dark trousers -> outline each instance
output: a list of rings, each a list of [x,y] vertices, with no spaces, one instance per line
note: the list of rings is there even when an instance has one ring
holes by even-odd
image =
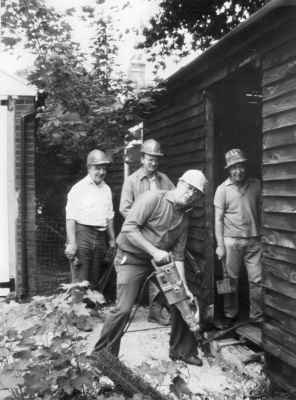
[[[124,262],[125,254],[118,250],[115,260],[115,267],[117,275],[117,297],[115,305],[106,319],[99,339],[95,346],[95,351],[99,351],[106,348],[115,355],[119,354],[121,338],[130,316],[131,311],[136,299],[136,297],[146,277],[154,271],[150,263],[143,264],[143,260],[138,264],[128,264]],[[185,357],[191,355],[196,355],[197,351],[197,343],[193,335],[184,321],[179,311],[175,306],[171,306],[171,322],[170,345],[170,356],[181,356]]]
[[[76,238],[78,247],[77,256],[80,262],[78,265],[71,264],[72,283],[78,283],[86,280],[90,282],[90,287],[96,290],[97,284],[103,273],[103,260],[107,250],[106,239],[106,231],[98,231],[98,230],[86,225],[76,224]]]

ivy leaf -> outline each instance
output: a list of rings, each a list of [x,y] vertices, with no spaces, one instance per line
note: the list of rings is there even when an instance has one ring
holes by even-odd
[[[72,394],[74,389],[71,379],[70,379],[67,377],[59,377],[57,380],[58,387],[60,391],[64,390],[67,394],[71,395]]]
[[[10,353],[9,349],[5,347],[0,347],[0,359],[5,357],[9,355]]]
[[[76,315],[77,316],[84,316],[88,317],[89,316],[89,312],[86,308],[84,303],[80,303],[78,304],[73,304],[72,309]]]
[[[19,350],[21,351],[17,351],[13,353],[13,357],[17,359],[19,358],[22,359],[27,359],[27,360],[31,358],[33,357],[31,356],[33,356],[31,351],[27,350]]]
[[[170,386],[170,391],[176,395],[178,399],[182,399],[183,395],[187,395],[191,396],[192,394],[192,393],[188,388],[186,382],[178,375],[173,379],[173,383]]]
[[[11,370],[7,369],[7,370],[1,372],[0,381],[0,390],[16,389],[24,384],[24,379],[22,376],[18,375],[16,371],[12,369]]]

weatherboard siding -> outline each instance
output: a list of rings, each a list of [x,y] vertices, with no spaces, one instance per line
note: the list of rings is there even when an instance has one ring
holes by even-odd
[[[262,171],[263,183],[262,206],[262,238],[265,248],[263,260],[263,280],[265,288],[264,304],[265,322],[263,326],[262,337],[263,345],[266,350],[278,359],[278,363],[268,363],[271,375],[276,380],[284,378],[289,379],[296,371],[296,315],[295,311],[296,299],[296,45],[296,31],[294,18],[294,28],[288,23],[289,35],[285,36],[277,31],[273,38],[273,44],[262,56],[263,80],[263,108],[262,112],[263,124],[263,150]]]

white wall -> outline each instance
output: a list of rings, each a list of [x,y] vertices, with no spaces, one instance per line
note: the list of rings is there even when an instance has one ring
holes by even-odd
[[[6,106],[0,106],[0,188],[1,186],[0,195],[0,263],[0,282],[9,282],[9,243],[8,226],[9,224],[8,207],[8,145],[7,141],[8,137],[7,131],[8,121],[8,112]]]

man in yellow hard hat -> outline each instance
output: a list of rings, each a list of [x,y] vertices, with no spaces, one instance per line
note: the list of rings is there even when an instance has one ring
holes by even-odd
[[[262,267],[261,262],[262,248],[259,235],[259,227],[261,192],[261,185],[259,179],[248,176],[247,166],[246,164],[247,160],[241,149],[230,149],[225,156],[226,164],[225,168],[229,174],[229,178],[225,181],[217,188],[214,199],[215,213],[215,234],[217,242],[217,247],[216,252],[218,259],[225,263],[226,271],[231,283],[234,292],[224,295],[224,311],[225,319],[224,323],[225,327],[231,326],[238,317],[239,310],[238,291],[238,282],[241,265],[243,262],[246,267],[248,275],[249,287],[250,309],[249,313],[251,322],[257,324],[262,322],[263,307],[262,294],[261,277]]]
[[[67,241],[65,252],[66,256],[71,262],[72,283],[79,283],[84,281],[88,281],[91,288],[96,289],[96,286],[102,274],[103,261],[108,247],[115,250],[115,239],[113,219],[114,215],[113,209],[112,196],[110,188],[104,181],[108,166],[110,162],[102,151],[95,149],[88,154],[87,159],[87,168],[88,172],[87,176],[74,185],[68,194],[68,198],[66,208],[66,219]],[[82,296],[77,295],[77,302]],[[77,257],[78,262],[72,262]]]
[[[185,172],[179,180],[176,188],[170,191],[148,191],[138,197],[135,201],[125,220],[117,240],[118,247],[114,263],[117,275],[117,298],[115,306],[110,312],[105,321],[100,338],[95,346],[95,352],[106,348],[115,355],[119,354],[121,338],[128,320],[138,292],[145,278],[154,271],[151,262],[152,258],[157,265],[164,265],[170,262],[172,254],[180,276],[182,280],[188,297],[192,300],[193,296],[187,285],[184,267],[184,253],[187,237],[187,231],[190,215],[189,211],[198,198],[203,195],[205,190],[206,180],[202,172],[198,170],[190,170]],[[171,327],[169,356],[173,360],[181,360],[186,363],[198,366],[202,365],[202,360],[198,359],[197,342],[193,334],[189,329],[177,307],[173,305],[171,309]]]
[[[126,218],[130,209],[138,196],[150,190],[170,190],[174,189],[174,185],[166,175],[158,171],[159,160],[163,155],[159,142],[153,139],[149,139],[143,142],[141,150],[141,162],[142,166],[125,180],[122,190],[119,210],[123,217]],[[148,321],[157,323],[164,326],[169,325],[169,318],[165,318],[163,315],[163,310],[164,306],[168,306],[163,294],[155,283],[150,279],[149,286],[149,308]]]

